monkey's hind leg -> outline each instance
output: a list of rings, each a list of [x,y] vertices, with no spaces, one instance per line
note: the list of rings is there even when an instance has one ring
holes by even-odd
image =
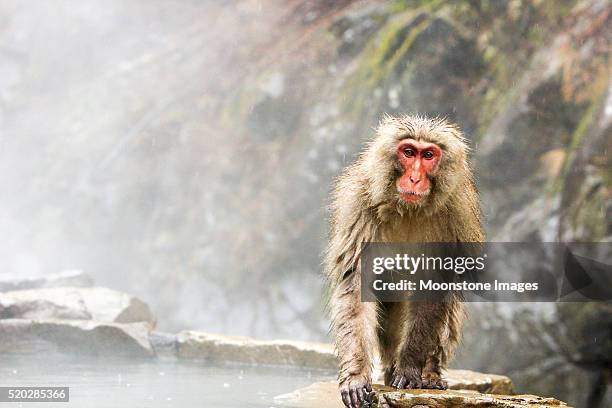
[[[421,383],[422,388],[431,389],[437,389],[444,390],[448,388],[448,383],[442,379],[442,367],[441,362],[443,359],[444,352],[442,347],[440,347],[435,351],[427,356],[425,364],[423,368],[421,376],[422,384]]]
[[[452,356],[461,336],[462,325],[465,318],[464,307],[461,296],[453,293],[449,297],[447,304],[446,302],[448,314],[446,323],[440,340],[440,344],[434,352],[428,355],[422,373],[422,384],[423,388],[438,389],[448,389],[448,383],[442,379],[442,371],[445,367],[448,361]]]
[[[397,303],[382,303],[380,309],[379,346],[381,360],[383,372],[383,380],[385,385],[390,386],[394,374],[397,357],[407,330],[407,323],[409,310],[406,303]]]
[[[409,303],[410,313],[412,321],[398,357],[391,385],[396,388],[423,388],[432,382],[437,385],[440,378],[440,366],[443,335],[447,328],[449,312],[449,303],[440,301],[415,301]],[[424,371],[427,375],[424,382],[423,375]]]

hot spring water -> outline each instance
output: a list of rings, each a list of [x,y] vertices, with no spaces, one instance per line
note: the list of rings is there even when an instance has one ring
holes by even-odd
[[[204,363],[156,361],[132,361],[95,358],[20,356],[0,356],[0,386],[70,386],[70,402],[66,403],[0,403],[0,406],[19,407],[87,408],[92,407],[126,408],[149,407],[179,407],[183,408],[200,407],[223,408],[261,407],[275,407],[274,396],[289,392],[317,381],[334,379],[334,372],[282,367],[263,367],[237,366],[211,367]]]

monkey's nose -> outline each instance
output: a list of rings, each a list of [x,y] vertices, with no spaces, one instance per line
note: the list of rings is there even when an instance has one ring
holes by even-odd
[[[416,179],[412,176],[409,177],[409,178],[412,183],[414,184],[418,184],[420,182],[420,178],[415,180]]]

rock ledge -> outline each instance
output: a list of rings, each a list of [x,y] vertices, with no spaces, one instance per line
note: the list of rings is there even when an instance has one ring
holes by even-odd
[[[472,390],[398,390],[380,385],[373,385],[379,397],[379,404],[374,404],[373,408],[562,408],[570,408],[564,403],[553,398],[545,398],[532,395],[511,395],[485,394]],[[334,382],[324,382],[311,385],[293,392],[275,397],[275,402],[284,407],[299,408],[344,408],[340,399],[337,387]]]
[[[130,357],[149,358],[154,357],[155,353],[149,341],[150,326],[146,322],[128,323],[109,323],[86,320],[43,320],[5,319],[0,321],[0,353],[40,355],[56,353],[79,355],[95,355],[109,357]]]
[[[337,365],[331,344],[280,340],[272,341],[256,340],[248,337],[228,336],[192,331],[182,331],[177,336],[177,358],[185,359],[203,360],[212,363],[220,363],[229,362],[251,364],[287,365],[324,369],[336,369]]]

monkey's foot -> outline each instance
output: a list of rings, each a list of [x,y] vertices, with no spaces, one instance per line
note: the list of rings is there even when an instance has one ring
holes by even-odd
[[[372,389],[370,382],[358,378],[354,378],[346,381],[340,388],[342,400],[344,404],[347,408],[370,408],[377,400],[376,394]]]
[[[441,378],[440,374],[432,372],[428,373],[423,373],[422,378],[422,388],[430,389],[434,389],[445,390],[448,388],[448,383]]]
[[[391,381],[391,386],[395,388],[402,389],[414,389],[423,388],[422,378],[418,369],[414,367],[410,367],[404,369],[396,368]]]
[[[374,406],[372,405],[378,402],[378,397],[375,391],[371,391],[366,395],[364,407],[367,408]]]

